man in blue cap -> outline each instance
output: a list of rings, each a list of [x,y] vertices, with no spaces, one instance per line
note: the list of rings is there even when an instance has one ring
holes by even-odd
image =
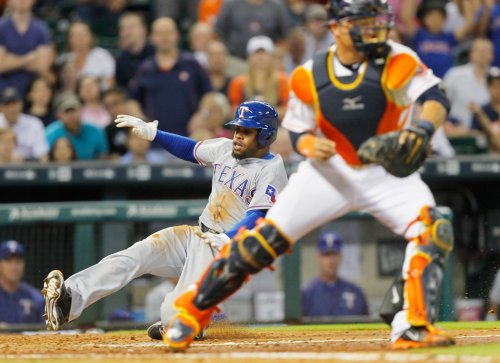
[[[17,241],[11,240],[0,242],[0,323],[16,324],[39,323],[44,322],[43,316],[44,308],[44,300],[39,290],[26,283],[21,281],[24,273],[25,262],[24,261],[24,246]]]
[[[338,270],[341,260],[341,251],[343,243],[342,238],[339,234],[331,231],[324,231],[317,243],[317,259],[320,270],[319,276],[311,280],[302,290],[302,310],[303,316],[316,317],[349,316],[368,315],[368,306],[364,295],[361,289],[357,286],[349,282],[342,279],[338,276]]]

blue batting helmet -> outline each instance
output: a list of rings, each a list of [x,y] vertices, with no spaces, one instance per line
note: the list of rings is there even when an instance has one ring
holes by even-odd
[[[252,100],[241,103],[237,109],[233,120],[225,124],[230,125],[246,127],[260,130],[257,140],[262,147],[268,147],[276,140],[278,125],[278,115],[273,106],[265,102]]]

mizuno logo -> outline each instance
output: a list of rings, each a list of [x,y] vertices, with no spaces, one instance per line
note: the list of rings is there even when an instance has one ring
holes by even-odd
[[[356,96],[358,97],[350,98],[345,98],[342,100],[343,106],[342,105],[342,110],[352,111],[357,110],[361,110],[365,108],[365,107],[364,103],[361,103],[362,97],[363,96]]]

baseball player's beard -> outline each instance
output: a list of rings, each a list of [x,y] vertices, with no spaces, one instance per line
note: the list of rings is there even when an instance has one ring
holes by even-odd
[[[249,146],[249,147],[242,151],[238,153],[233,149],[232,154],[232,155],[235,159],[240,160],[248,158],[256,157],[255,155],[257,154],[258,148],[255,146]]]

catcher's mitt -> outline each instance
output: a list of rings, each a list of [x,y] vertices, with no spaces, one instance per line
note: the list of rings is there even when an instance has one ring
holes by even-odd
[[[372,163],[381,165],[386,171],[395,176],[400,177],[406,177],[418,170],[423,164],[426,158],[430,153],[430,141],[432,133],[427,127],[416,126],[402,130],[371,137],[360,146],[357,152],[360,161],[364,164]]]

